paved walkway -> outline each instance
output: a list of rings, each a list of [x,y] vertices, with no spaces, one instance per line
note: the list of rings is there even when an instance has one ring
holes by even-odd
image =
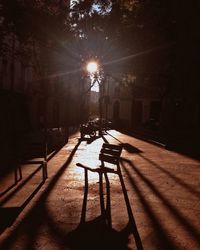
[[[4,222],[0,227],[0,249],[18,250],[33,249],[45,250],[70,249],[145,249],[150,250],[165,249],[169,250],[173,249],[200,250],[200,162],[191,158],[169,151],[157,146],[115,131],[111,129],[110,134],[96,140],[88,144],[87,141],[78,142],[78,135],[76,134],[71,137],[68,144],[63,147],[48,163],[48,172],[49,178],[43,184],[41,170],[37,170],[37,165],[26,165],[22,167],[23,178],[17,185],[13,185],[14,181],[12,174],[1,181],[0,192],[0,217]],[[104,141],[111,143],[123,145],[121,165],[122,178],[115,174],[108,174],[109,182],[104,179],[103,186],[103,192],[99,191],[100,182],[98,173],[88,172],[88,179],[83,170],[74,165],[78,162],[95,167],[99,165],[98,156],[99,151]],[[107,210],[107,219],[101,213]]]

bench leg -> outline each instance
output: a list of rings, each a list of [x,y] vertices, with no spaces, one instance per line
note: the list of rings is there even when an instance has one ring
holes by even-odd
[[[86,219],[87,202],[88,192],[88,170],[86,169],[84,169],[85,175],[85,184],[84,197],[82,206],[81,219],[80,223],[85,223]]]
[[[104,173],[106,184],[106,208],[105,213],[107,221],[109,227],[112,228],[111,210],[111,206],[110,193],[110,184],[108,176],[106,172]]]
[[[101,173],[99,173],[99,185],[100,199],[101,213],[101,214],[104,218],[105,214],[105,207],[104,203],[103,190],[103,174]]]
[[[19,180],[23,179],[22,178],[22,170],[20,165],[18,166],[19,176]]]
[[[48,178],[47,171],[47,163],[45,160],[42,164],[42,168],[43,180],[44,181]]]
[[[15,184],[17,184],[22,178],[22,173],[21,166],[19,165],[15,167],[14,172],[14,176]]]
[[[18,176],[17,171],[17,167],[15,167],[14,172],[14,179],[16,185],[18,182]]]

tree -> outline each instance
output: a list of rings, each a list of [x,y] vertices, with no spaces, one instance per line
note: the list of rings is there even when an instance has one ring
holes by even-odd
[[[43,0],[37,1],[7,0],[3,0],[0,7],[1,27],[1,33],[5,34],[2,37],[2,42],[6,35],[10,33],[15,34],[20,42],[22,50],[21,52],[24,56],[24,54],[30,54],[37,53],[37,56],[41,56],[38,61],[40,64],[41,68],[45,62],[43,61],[45,57],[46,65],[50,66],[51,69],[54,67],[50,65],[53,57],[53,55],[51,54],[60,53],[61,47],[64,51],[63,41],[69,38],[70,34],[68,21],[69,13],[69,7],[67,3],[68,1],[61,0],[59,1],[49,1]],[[39,50],[37,48],[39,46],[43,48]],[[55,62],[55,56],[54,59]]]
[[[71,16],[72,27],[80,41],[83,49],[84,57],[94,57],[95,54],[102,62],[108,71],[112,72],[126,69],[127,65],[130,65],[130,60],[134,55],[144,51],[145,52],[157,48],[159,49],[173,43],[175,39],[175,33],[176,21],[172,1],[163,0],[159,1],[145,0],[147,1],[141,0],[133,1],[129,0],[125,1],[116,0],[108,1],[95,0],[93,1],[81,1],[74,3],[74,5]]]

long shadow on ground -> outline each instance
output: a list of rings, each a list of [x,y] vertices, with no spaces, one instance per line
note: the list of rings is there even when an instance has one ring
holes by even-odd
[[[126,174],[127,174],[128,178],[134,189],[137,193],[139,198],[143,205],[153,224],[154,229],[157,236],[155,240],[155,244],[157,245],[157,249],[164,249],[168,250],[175,249],[179,249],[172,240],[172,239],[169,238],[167,233],[165,229],[163,228],[161,224],[163,224],[159,220],[151,207],[143,196],[141,192],[135,183],[132,177],[131,171],[134,171],[138,176],[148,187],[155,196],[160,199],[165,206],[172,215],[190,235],[191,238],[200,246],[199,240],[200,234],[200,233],[177,209],[177,208],[172,205],[159,191],[156,187],[156,186],[152,184],[148,178],[146,178],[144,174],[130,161],[122,158],[121,163]]]
[[[66,238],[66,243],[72,250],[91,249],[107,249],[126,250],[131,249],[128,247],[129,239],[129,235],[133,234],[135,241],[136,246],[138,250],[143,250],[142,244],[136,225],[132,212],[128,196],[122,176],[121,171],[119,166],[118,172],[119,178],[127,209],[129,219],[128,223],[125,228],[120,231],[116,231],[112,226],[111,210],[110,201],[110,185],[108,177],[106,172],[103,174],[99,171],[99,194],[101,211],[101,215],[90,221],[86,221],[87,202],[88,190],[88,171],[89,170],[85,169],[85,188],[83,202],[81,217],[80,223],[77,228],[68,234]],[[106,186],[106,207],[104,203],[103,187],[103,176],[104,174]]]
[[[23,240],[22,247],[20,248],[25,249],[35,249],[36,239],[38,237],[41,227],[48,223],[46,220],[47,219],[48,209],[45,204],[45,202],[49,194],[53,189],[60,177],[63,173],[70,163],[77,149],[80,144],[80,141],[74,148],[69,156],[67,160],[61,167],[55,175],[50,181],[47,187],[40,197],[39,197],[38,201],[31,209],[24,218],[9,235],[6,239],[2,241],[0,245],[0,249],[15,249],[15,245],[17,241],[21,238],[21,235],[28,231],[28,233],[26,233],[26,240]],[[22,205],[27,205],[25,204],[29,201],[29,197],[26,202]],[[18,212],[13,210],[14,215],[16,212]]]

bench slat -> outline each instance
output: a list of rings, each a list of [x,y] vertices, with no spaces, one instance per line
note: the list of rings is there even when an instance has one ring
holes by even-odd
[[[115,150],[121,151],[122,149],[123,148],[119,145],[117,145],[106,143],[105,142],[102,146],[102,148],[114,149]]]
[[[119,158],[117,157],[107,155],[101,154],[99,156],[99,160],[107,162],[114,164],[117,164],[119,162]]]
[[[118,156],[119,157],[121,152],[120,151],[105,149],[101,149],[101,153],[104,154],[114,156]]]

